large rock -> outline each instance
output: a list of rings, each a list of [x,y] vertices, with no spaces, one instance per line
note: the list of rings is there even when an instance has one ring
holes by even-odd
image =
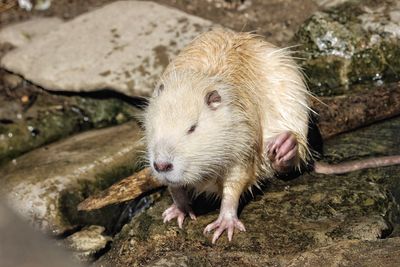
[[[104,234],[105,228],[101,226],[91,225],[69,236],[64,240],[63,240],[62,244],[71,250],[76,258],[81,261],[86,262],[92,261],[96,254],[99,253],[106,248],[107,244],[112,241],[112,238]]]
[[[59,18],[33,18],[33,19],[15,24],[7,27],[0,30],[0,44],[5,43],[9,43],[15,47],[19,47],[27,44],[33,41],[34,38],[47,34],[47,33],[60,25],[63,21]]]
[[[396,155],[400,155],[400,140],[399,136],[400,128],[400,117],[369,126],[348,134],[343,134],[327,141],[326,146],[324,160],[333,163],[345,160],[352,160],[356,158],[367,158],[373,156]],[[374,169],[368,170],[368,174],[372,179],[385,186],[390,192],[396,203],[400,203],[400,189],[399,166],[390,166],[384,168],[384,173],[382,176],[382,170],[378,169]],[[400,236],[400,212],[392,212],[393,230],[390,236]]]
[[[302,25],[293,42],[302,44],[299,48],[300,55],[306,59],[299,62],[307,75],[311,90],[318,95],[336,95],[348,92],[350,84],[369,82],[376,82],[381,83],[382,80],[398,80],[400,71],[399,57],[400,45],[400,2],[388,0],[376,2],[377,1],[351,1],[324,12],[318,12]]]
[[[225,235],[217,241],[216,245],[211,244],[210,237],[202,234],[204,227],[217,217],[217,211],[205,214],[201,213],[210,206],[207,202],[197,201],[194,208],[199,215],[196,221],[187,220],[182,231],[174,222],[166,225],[162,223],[161,215],[163,211],[172,201],[168,194],[150,210],[132,219],[115,238],[111,250],[100,260],[99,265],[124,266],[137,266],[141,265],[162,266],[168,263],[172,266],[221,266],[231,264],[238,266],[286,266],[290,263],[300,267],[302,262],[319,262],[311,253],[320,253],[324,259],[331,259],[340,248],[346,249],[342,244],[349,244],[346,253],[342,251],[340,255],[354,255],[358,251],[371,252],[370,255],[360,256],[354,259],[354,263],[366,262],[370,259],[378,262],[380,256],[387,264],[390,260],[389,256],[395,258],[397,254],[379,253],[379,245],[394,246],[390,251],[398,252],[398,241],[380,242],[376,241],[393,235],[393,230],[400,221],[393,215],[398,213],[399,209],[393,197],[393,193],[388,190],[392,180],[398,179],[399,166],[359,171],[343,175],[327,175],[307,174],[281,185],[271,185],[262,195],[258,195],[244,207],[240,217],[247,228],[247,232],[235,234],[233,242],[229,243]],[[327,145],[327,161],[345,160],[374,155],[400,154],[398,132],[400,125],[400,118],[377,125],[346,135],[346,142],[341,146],[331,140]],[[327,260],[325,266],[336,266]],[[334,248],[337,244],[338,249],[329,249],[329,245]],[[349,266],[354,266],[349,258]],[[321,247],[321,252],[315,251]]]
[[[150,94],[157,79],[168,63],[170,58],[177,54],[180,49],[201,32],[209,29],[212,23],[203,19],[189,15],[177,10],[150,2],[134,1],[120,1],[108,5],[96,10],[79,16],[72,20],[61,25],[46,35],[32,41],[29,45],[10,52],[3,57],[0,65],[8,70],[20,74],[30,81],[50,90],[75,91],[89,91],[106,88],[111,88],[130,96],[146,95]]]
[[[115,206],[109,207],[104,210],[90,213],[78,213],[75,206],[96,189],[101,189],[134,172],[137,167],[136,163],[143,149],[140,139],[141,135],[137,123],[131,122],[119,126],[86,132],[30,152],[5,165],[0,170],[0,192],[7,200],[11,207],[28,220],[37,228],[53,234],[61,234],[79,224],[99,224],[110,228],[118,221],[121,207]]]

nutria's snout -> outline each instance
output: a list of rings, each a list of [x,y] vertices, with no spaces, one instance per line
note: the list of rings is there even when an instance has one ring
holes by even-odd
[[[164,145],[158,145],[152,148],[149,153],[150,157],[150,166],[152,167],[154,175],[160,182],[170,184],[168,185],[178,184],[182,184],[182,167],[178,159],[172,155],[171,150]]]
[[[153,164],[154,169],[159,173],[164,172],[168,172],[173,170],[173,164],[169,162],[157,161],[159,162],[154,161]]]

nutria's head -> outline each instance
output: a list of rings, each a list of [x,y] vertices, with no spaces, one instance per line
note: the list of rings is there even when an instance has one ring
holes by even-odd
[[[238,131],[239,115],[235,113],[232,103],[233,100],[230,87],[218,78],[184,71],[180,72],[175,71],[163,76],[162,80],[155,90],[145,114],[145,121],[147,149],[149,163],[156,177],[162,182],[172,185],[186,185],[195,184],[203,179],[217,176],[227,169],[241,149],[238,140]]]

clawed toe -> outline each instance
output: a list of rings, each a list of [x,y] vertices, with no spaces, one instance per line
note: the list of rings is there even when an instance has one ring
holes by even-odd
[[[163,222],[166,223],[170,221],[175,218],[177,219],[178,224],[179,228],[183,229],[183,223],[187,214],[185,211],[183,211],[180,209],[174,204],[164,211],[162,215],[163,219]],[[196,220],[196,217],[192,210],[191,209],[188,213],[190,218],[194,220]]]
[[[234,230],[235,228],[239,230],[240,231],[246,231],[245,227],[241,221],[237,218],[218,218],[217,220],[210,224],[206,226],[203,233],[205,234],[209,233],[213,230],[215,229],[212,240],[212,243],[215,244],[216,240],[221,236],[224,231],[227,231],[228,239],[230,241],[231,241],[233,236]]]
[[[271,162],[274,169],[278,171],[282,171],[287,169],[293,166],[296,156],[298,152],[298,144],[295,135],[290,132],[284,132],[284,133],[277,135],[272,141],[268,142],[267,147],[267,155]]]

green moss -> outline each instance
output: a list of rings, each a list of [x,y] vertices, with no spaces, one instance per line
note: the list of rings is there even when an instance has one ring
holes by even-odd
[[[311,91],[315,94],[319,96],[326,96],[342,94],[348,91],[347,87],[343,86],[348,83],[347,79],[347,75],[343,75],[342,72],[346,71],[346,67],[348,63],[346,59],[334,56],[326,56],[313,59],[311,59],[302,65],[303,69],[307,76],[307,82]]]
[[[36,148],[63,138],[77,132],[94,128],[99,128],[119,124],[127,121],[133,118],[137,113],[137,109],[118,99],[98,99],[75,96],[65,96],[51,95],[47,93],[43,93],[38,95],[36,100],[31,107],[22,114],[22,119],[12,123],[4,124],[0,123],[0,164],[16,157],[21,154]]]
[[[356,83],[362,81],[372,81],[377,79],[381,79],[386,68],[385,58],[379,47],[373,47],[371,48],[365,49],[354,54],[351,61],[350,68],[348,75],[352,83]]]
[[[392,39],[391,42],[385,42],[382,46],[382,53],[385,57],[386,64],[387,66],[384,74],[386,79],[393,80],[399,80],[400,78],[400,48],[399,50],[400,44],[400,40],[396,39]]]

